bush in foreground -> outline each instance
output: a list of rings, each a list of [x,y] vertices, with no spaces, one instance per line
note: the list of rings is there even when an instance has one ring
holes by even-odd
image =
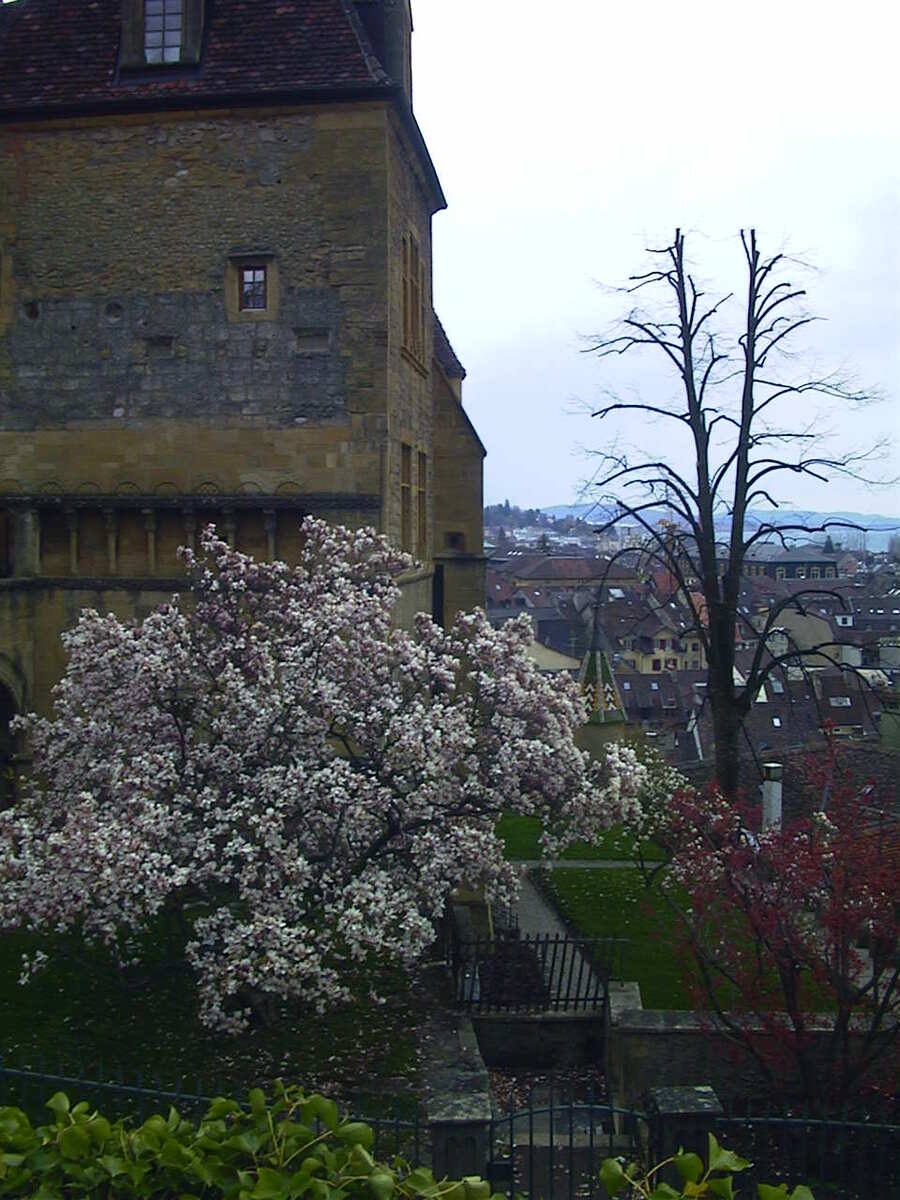
[[[607,1158],[602,1164],[600,1178],[608,1195],[645,1200],[679,1200],[698,1197],[715,1197],[730,1200],[734,1197],[734,1176],[753,1164],[721,1146],[711,1132],[708,1136],[708,1160],[705,1166],[699,1155],[682,1151],[654,1166],[645,1174],[633,1164],[626,1167],[619,1159]],[[804,1185],[797,1185],[789,1194],[785,1183],[777,1186],[757,1184],[758,1200],[814,1200],[812,1192]],[[675,1187],[660,1178],[662,1172],[671,1166],[677,1174],[682,1186]]]
[[[491,1186],[479,1177],[437,1182],[429,1169],[411,1166],[398,1157],[389,1164],[373,1160],[374,1131],[364,1122],[340,1120],[335,1103],[319,1095],[304,1095],[299,1089],[280,1086],[271,1105],[260,1090],[250,1091],[248,1109],[231,1099],[217,1098],[196,1127],[171,1108],[167,1118],[156,1114],[136,1128],[123,1121],[110,1122],[83,1102],[72,1106],[63,1092],[47,1101],[54,1120],[35,1129],[21,1109],[0,1107],[0,1197],[34,1197],[38,1200],[55,1200],[64,1196],[141,1198],[172,1197],[195,1200],[200,1196],[240,1200],[345,1200],[359,1196],[371,1200],[491,1200]]]

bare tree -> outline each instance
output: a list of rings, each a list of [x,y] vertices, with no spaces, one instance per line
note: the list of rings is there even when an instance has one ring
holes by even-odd
[[[778,520],[778,484],[790,476],[807,476],[824,482],[838,474],[860,480],[883,446],[832,454],[819,434],[815,414],[802,415],[804,402],[818,396],[856,406],[874,398],[835,375],[791,378],[794,336],[814,320],[799,307],[805,292],[783,276],[792,261],[780,253],[766,259],[760,254],[755,230],[740,232],[748,280],[740,333],[731,343],[722,327],[726,297],[707,301],[686,264],[684,235],[677,229],[672,244],[654,251],[652,269],[631,278],[624,294],[663,303],[656,313],[634,306],[612,332],[593,340],[588,350],[603,358],[640,353],[664,357],[678,379],[676,402],[613,398],[592,414],[605,421],[633,410],[687,438],[697,472],[680,472],[672,462],[641,455],[635,462],[615,451],[602,452],[594,483],[602,495],[609,488],[618,501],[616,515],[602,527],[604,531],[623,519],[638,523],[647,534],[648,554],[672,574],[690,609],[708,661],[708,694],[715,736],[715,765],[719,783],[727,796],[736,794],[739,780],[739,743],[742,723],[767,676],[797,658],[796,649],[780,655],[767,652],[767,639],[786,606],[799,607],[821,588],[811,587],[773,604],[766,617],[745,682],[736,683],[734,671],[738,602],[747,556],[757,544],[777,539],[785,546],[794,537],[823,531],[825,526]],[[747,510],[758,505],[771,505],[772,517],[748,529]],[[725,513],[731,517],[727,545],[716,544],[715,519]],[[674,519],[659,523],[660,505]],[[786,427],[778,413],[790,409]]]

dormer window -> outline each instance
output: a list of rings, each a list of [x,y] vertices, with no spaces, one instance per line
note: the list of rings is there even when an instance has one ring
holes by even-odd
[[[144,43],[145,59],[148,64],[179,62],[181,58],[182,42],[182,0],[145,0],[145,14]]]
[[[126,69],[193,64],[199,64],[204,22],[204,0],[122,0],[122,31],[121,66]]]

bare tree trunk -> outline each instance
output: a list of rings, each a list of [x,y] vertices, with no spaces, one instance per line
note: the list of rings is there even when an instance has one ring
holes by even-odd
[[[767,677],[798,657],[795,652],[776,656],[768,650],[768,636],[786,606],[804,610],[798,594],[773,603],[762,628],[752,629],[756,651],[741,683],[734,680],[736,626],[747,630],[751,624],[738,608],[746,556],[759,543],[822,530],[826,527],[779,521],[775,516],[748,529],[746,519],[754,504],[777,510],[776,483],[801,475],[824,481],[834,474],[861,479],[860,468],[879,454],[880,446],[828,454],[809,414],[797,413],[798,403],[808,397],[825,397],[843,404],[858,404],[869,398],[834,375],[796,379],[789,341],[813,319],[796,307],[805,292],[780,275],[790,262],[782,254],[762,258],[754,230],[740,234],[747,272],[747,288],[740,334],[732,343],[718,328],[726,298],[706,302],[686,262],[684,234],[677,229],[672,244],[654,251],[651,269],[630,279],[625,295],[659,291],[665,302],[654,311],[635,306],[613,330],[598,339],[592,349],[602,358],[647,351],[665,360],[677,377],[678,400],[612,398],[593,414],[603,419],[636,412],[655,426],[662,422],[688,452],[693,465],[679,472],[673,445],[634,460],[617,450],[600,453],[605,465],[596,475],[597,487],[615,487],[616,514],[603,528],[609,528],[625,517],[636,520],[646,535],[649,554],[673,575],[708,661],[708,695],[715,736],[715,761],[720,787],[730,798],[738,793],[741,726]],[[727,514],[731,524],[727,548],[716,544],[716,519]],[[629,487],[638,499],[629,503],[619,493]],[[659,522],[660,506],[673,519]],[[787,412],[778,417],[779,402]]]

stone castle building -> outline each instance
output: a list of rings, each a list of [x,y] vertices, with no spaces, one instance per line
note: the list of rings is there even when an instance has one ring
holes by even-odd
[[[176,553],[210,519],[244,552],[291,561],[298,551],[298,523],[307,512],[353,525],[374,524],[421,562],[404,581],[402,619],[424,609],[441,620],[483,601],[481,444],[461,405],[464,373],[432,309],[432,217],[446,202],[412,109],[409,0],[15,0],[0,7],[0,729],[13,710],[45,709],[64,664],[58,635],[86,606],[141,617],[182,580]]]

